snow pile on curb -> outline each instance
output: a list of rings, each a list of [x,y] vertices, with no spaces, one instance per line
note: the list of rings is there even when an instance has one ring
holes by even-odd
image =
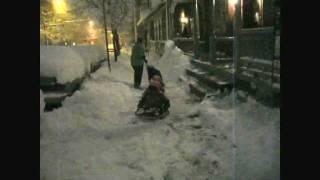
[[[174,41],[170,40],[167,40],[165,44],[164,53],[160,59],[156,61],[156,67],[159,68],[162,73],[163,76],[165,81],[169,80],[170,81],[176,82],[178,79],[184,72],[187,67],[190,66],[189,57],[184,55],[182,50],[180,48],[176,47]]]
[[[106,55],[105,51],[102,47],[95,45],[80,45],[78,46],[71,46],[71,47],[75,52],[81,56],[84,61],[86,65],[86,71],[89,72],[90,72],[91,68],[91,65],[100,61],[104,59],[106,59]]]
[[[42,91],[40,88],[40,118],[44,112],[45,106],[44,96]]]
[[[69,47],[61,46],[40,46],[40,76],[52,77],[56,77],[58,83],[65,84],[63,83],[71,82],[76,79],[79,78],[83,77],[85,73],[85,64],[83,59],[70,48]]]
[[[128,121],[127,119],[123,119],[114,109],[121,109],[126,112],[130,112],[136,105],[136,99],[132,97],[132,90],[127,86],[121,83],[107,83],[102,84],[98,82],[87,82],[83,84],[81,91],[76,91],[71,97],[67,97],[63,102],[63,107],[48,113],[45,124],[46,124],[46,132],[54,132],[58,131],[71,132],[76,129],[93,129],[102,131],[110,128],[114,128]],[[116,89],[116,91],[111,91],[108,89]],[[128,106],[123,106],[124,103]],[[140,94],[136,94],[137,97]]]
[[[142,92],[132,88],[133,74],[128,55],[122,53],[118,62],[113,64],[111,72],[107,71],[106,65],[93,74],[90,79],[85,80],[81,89],[65,99],[61,108],[46,113],[41,124],[41,131],[43,135],[40,141],[40,174],[45,179],[129,179],[193,179],[197,180],[210,179],[280,179],[276,177],[280,162],[275,158],[280,158],[279,133],[279,110],[266,107],[249,98],[244,104],[236,101],[236,96],[232,94],[223,98],[214,96],[206,99],[200,104],[189,103],[183,88],[171,79],[180,75],[179,68],[184,69],[188,62],[170,40],[166,47],[166,53],[162,58],[150,59],[151,63],[161,70],[169,84],[167,94],[171,102],[171,114],[167,119],[150,123],[138,121],[134,117],[134,111]],[[236,117],[236,145],[233,144],[233,130]],[[143,84],[147,84],[147,76],[144,72]],[[233,169],[236,164],[236,173],[238,177],[234,178]],[[233,151],[236,146],[236,161],[234,161]]]
[[[237,172],[244,177],[255,177],[258,179],[280,179],[279,174],[280,176],[280,109],[275,109],[268,107],[262,105],[255,100],[249,97],[248,102],[235,104],[236,116],[236,140],[238,145],[237,152]],[[253,159],[257,159],[254,162]]]
[[[280,157],[280,110],[267,107],[261,104],[249,96],[246,103],[237,102],[236,95],[231,94],[221,99],[220,98],[210,99],[206,99],[195,109],[199,112],[202,122],[202,126],[207,127],[214,126],[214,131],[210,130],[217,137],[222,139],[216,139],[215,143],[207,153],[216,156],[221,169],[220,171],[231,177],[232,175],[230,170],[233,169],[234,162],[236,166],[236,172],[245,179],[249,179],[252,177],[259,179],[279,179]],[[236,148],[236,161],[232,157],[232,148]],[[233,137],[233,128],[235,128],[235,137]],[[224,152],[220,151],[224,148]]]

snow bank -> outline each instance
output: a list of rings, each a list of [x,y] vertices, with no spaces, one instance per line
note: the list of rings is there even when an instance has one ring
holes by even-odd
[[[70,47],[62,46],[40,46],[40,76],[55,77],[56,77],[58,83],[65,84],[63,83],[71,82],[76,79],[79,78],[83,77],[85,73],[85,64],[83,58],[74,52]]]
[[[45,105],[44,96],[42,91],[40,88],[40,117],[41,117],[44,111]]]
[[[181,173],[188,177],[194,172],[193,167],[176,148],[186,151],[186,157],[193,156],[200,151],[196,142],[184,142],[185,138],[181,138],[178,134],[165,124],[158,120],[159,123],[132,124],[134,117],[134,111],[143,91],[132,88],[133,79],[133,71],[130,65],[129,57],[122,53],[118,62],[113,64],[111,72],[107,71],[107,66],[103,66],[103,68],[92,74],[92,78],[85,81],[81,90],[74,93],[73,96],[66,98],[62,107],[51,112],[46,113],[41,128],[43,135],[40,140],[41,160],[41,174],[47,179],[122,179],[162,179],[167,174],[176,179]],[[173,109],[178,108],[181,113],[185,111],[185,105],[178,106],[179,102],[172,102]],[[182,96],[183,91],[168,91],[168,93],[178,93],[169,95],[175,97]],[[147,77],[145,72],[144,75],[143,83],[147,85]],[[175,170],[172,172],[166,172],[172,169]],[[55,166],[58,162],[61,166]]]
[[[133,73],[131,69],[128,70],[127,68],[121,69],[122,67],[121,63],[129,63],[129,61],[122,59],[122,54],[119,58],[118,63],[113,64],[111,73],[103,68],[92,74],[93,81],[85,81],[82,85],[81,91],[76,91],[71,97],[67,97],[63,102],[63,107],[48,113],[45,121],[46,126],[44,131],[49,132],[63,131],[67,132],[71,132],[76,129],[86,129],[105,130],[109,128],[114,128],[129,121],[129,119],[119,116],[118,111],[129,112],[134,115],[132,112],[135,110],[138,98],[142,92],[138,90],[134,90],[127,85],[131,83],[131,79],[128,73]],[[101,76],[103,78],[100,82]]]
[[[170,40],[167,40],[165,44],[165,51],[167,51],[173,49],[175,44],[174,41]]]
[[[207,127],[214,126],[214,134],[218,137],[222,137],[223,140],[216,141],[214,146],[210,149],[211,153],[217,156],[218,161],[221,165],[222,170],[232,176],[233,163],[235,164],[237,179],[279,179],[280,171],[280,110],[267,107],[256,101],[256,100],[248,96],[246,102],[242,103],[237,100],[236,94],[231,94],[221,99],[219,98],[206,99],[197,107],[203,126]],[[232,156],[232,146],[236,144],[236,157],[235,162]],[[233,137],[233,128],[235,128],[235,137]],[[224,148],[224,152],[220,151]]]
[[[188,97],[175,81],[189,63],[182,53],[172,42],[167,41],[165,54],[160,58],[150,58],[150,62],[161,70],[165,78],[165,82],[169,81],[166,92],[171,104],[169,118],[164,120],[150,123],[137,122],[133,124],[135,108],[143,91],[132,88],[133,80],[133,71],[130,65],[129,57],[122,53],[117,63],[113,63],[111,72],[104,66],[93,74],[91,78],[85,81],[81,90],[76,92],[65,100],[62,107],[46,114],[41,127],[44,136],[40,140],[40,154],[41,172],[47,180],[54,179],[186,179],[278,179],[277,175],[279,168],[279,130],[279,110],[266,107],[249,98],[246,103],[238,103],[233,94],[224,98],[205,99],[201,104],[186,103]],[[233,157],[233,140],[232,132],[236,126],[236,134],[237,158],[235,163]],[[198,117],[192,118],[185,117],[192,111],[198,112]],[[147,76],[144,70],[142,85],[147,85]],[[202,128],[195,128],[191,126],[199,121]],[[236,171],[238,178],[234,178],[233,168],[236,163]]]
[[[236,129],[236,141],[238,146],[237,153],[236,169],[240,179],[249,179],[254,177],[257,179],[280,179],[280,109],[275,109],[262,105],[255,100],[249,97],[246,103],[235,103]]]
[[[71,46],[71,47],[75,52],[81,56],[85,63],[87,72],[90,72],[91,65],[100,61],[106,58],[106,54],[104,48],[96,45],[80,45],[78,46]]]
[[[184,55],[182,50],[175,46],[174,41],[170,40],[167,40],[165,44],[164,53],[158,60],[156,56],[151,54],[151,59],[155,59],[154,63],[155,65],[161,72],[165,81],[169,81],[176,82],[179,78],[179,76],[183,75],[185,71],[186,68],[190,66],[189,57],[185,55]]]

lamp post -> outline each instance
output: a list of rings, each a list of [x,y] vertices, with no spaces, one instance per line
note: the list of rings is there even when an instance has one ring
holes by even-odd
[[[138,41],[137,40],[137,34],[136,19],[136,5],[135,0],[133,0],[133,18],[134,32],[134,42]]]
[[[193,39],[194,37],[193,43],[194,41],[194,54],[195,58],[198,58],[199,57],[198,52],[198,43],[199,45],[198,40],[198,0],[194,0],[194,30],[193,37],[194,35]]]
[[[241,23],[241,0],[230,0],[230,1],[234,7],[235,11],[233,21],[233,34],[234,38],[233,49],[233,55],[234,67],[236,73],[237,71],[237,62],[238,64],[240,54],[239,49],[239,34]]]
[[[94,23],[91,19],[88,23],[89,25],[88,26],[88,30],[89,38],[91,41],[90,44],[94,44],[92,41],[92,39],[95,39],[96,37],[96,31],[94,27]]]
[[[233,47],[233,63],[234,67],[233,76],[233,97],[234,95],[235,96],[236,82],[236,78],[238,71],[237,72],[238,66],[238,62],[240,54],[239,49],[239,34],[241,23],[241,0],[230,0],[230,1],[234,7],[233,8],[235,9],[233,21],[233,34],[234,38]],[[236,130],[237,124],[235,110],[234,112],[234,116],[232,134],[232,138],[233,144],[237,145],[236,142],[237,142],[236,137]],[[233,172],[234,178],[232,179],[239,179],[237,178],[236,167],[237,155],[236,148],[233,148]],[[233,100],[234,106],[236,106],[236,102],[235,97],[234,98],[234,102]]]
[[[107,55],[108,66],[110,73],[111,71],[110,59],[109,54],[108,39],[107,32],[107,24],[106,15],[105,4],[105,0],[103,0],[103,4],[102,8],[103,12],[103,22],[104,28],[105,40]]]

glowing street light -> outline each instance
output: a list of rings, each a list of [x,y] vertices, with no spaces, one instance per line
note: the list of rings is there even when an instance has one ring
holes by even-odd
[[[88,23],[89,25],[87,31],[88,29],[88,35],[90,38],[91,39],[95,39],[96,37],[96,32],[97,34],[96,30],[97,31],[94,27],[94,23],[91,19]]]
[[[89,22],[89,26],[92,27],[94,26],[94,23],[91,19]]]
[[[185,14],[183,10],[181,14],[180,22],[184,24],[188,24],[188,19],[189,18],[185,17]]]
[[[53,0],[53,6],[54,10],[56,13],[57,14],[66,14],[67,9],[66,2],[65,4],[64,0]]]

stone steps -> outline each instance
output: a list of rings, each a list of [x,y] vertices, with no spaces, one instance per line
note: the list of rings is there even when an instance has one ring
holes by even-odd
[[[197,79],[197,80],[203,84],[204,84],[208,87],[213,89],[222,91],[229,90],[229,92],[232,88],[233,87],[231,82],[226,81],[222,80],[215,76],[211,75],[208,74],[208,73],[195,70],[196,69],[188,69],[190,68],[186,69],[186,74]]]
[[[274,73],[274,78],[272,86],[271,83],[271,72],[265,71],[257,68],[266,66],[269,67],[271,63],[263,61],[258,65],[256,65],[251,62],[249,69],[246,65],[239,68],[237,74],[234,74],[233,69],[233,63],[221,63],[213,64],[209,62],[205,62],[198,60],[191,60],[192,67],[186,69],[186,73],[187,77],[195,78],[195,82],[189,83],[189,85],[191,92],[203,98],[209,90],[215,90],[223,93],[226,89],[230,92],[234,86],[238,90],[242,90],[248,93],[257,99],[261,100],[264,103],[268,104],[272,106],[278,106],[280,99],[280,74]],[[276,62],[274,66],[277,66]],[[256,63],[256,59],[254,62]]]
[[[270,60],[259,59],[250,57],[241,57],[238,64],[238,67],[243,67],[259,69],[263,71],[270,72],[272,72],[272,61]],[[275,60],[273,65],[273,69],[274,73],[279,74],[280,74],[280,62],[279,60]]]
[[[232,66],[233,63],[229,61],[230,62],[217,64],[214,65],[209,62],[205,62],[198,60],[192,60],[191,62],[193,66],[202,70],[209,73],[211,75],[213,75],[217,77],[222,80],[227,81],[232,81],[233,77]]]
[[[265,80],[267,81],[271,81],[272,77],[274,82],[280,83],[280,74],[274,73],[273,75],[272,72],[266,72],[259,69],[254,68],[240,67],[239,70],[241,72],[246,72],[256,78],[260,78]]]
[[[179,79],[189,86],[190,90],[191,93],[195,95],[201,100],[202,100],[207,96],[209,96],[213,94],[217,94],[217,91],[212,90],[211,88],[200,82],[195,78],[188,76],[183,76],[185,75],[181,76],[180,75]]]

